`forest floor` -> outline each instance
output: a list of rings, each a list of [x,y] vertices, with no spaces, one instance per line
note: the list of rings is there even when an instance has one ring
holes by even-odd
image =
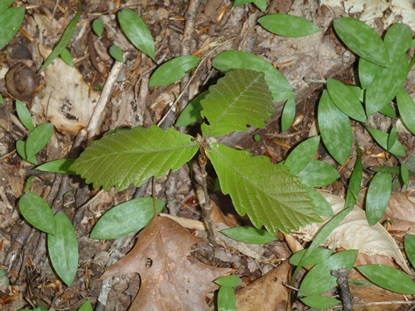
[[[31,309],[39,305],[52,310],[77,310],[88,299],[96,310],[145,310],[137,299],[131,306],[140,289],[140,275],[134,273],[99,279],[108,267],[128,253],[136,241],[134,234],[115,240],[93,240],[89,235],[95,223],[110,208],[139,196],[153,196],[151,183],[139,188],[132,186],[123,191],[94,189],[78,177],[36,171],[34,165],[23,160],[16,151],[16,142],[27,137],[28,131],[17,118],[13,94],[5,84],[5,73],[16,64],[23,64],[30,69],[12,81],[32,115],[35,125],[51,122],[56,130],[46,148],[36,156],[39,164],[53,160],[77,157],[88,142],[82,129],[87,128],[97,100],[115,64],[107,50],[114,43],[123,49],[125,62],[118,71],[101,119],[95,129],[94,140],[111,129],[158,124],[168,114],[164,121],[170,128],[175,121],[178,108],[169,113],[169,108],[190,78],[169,86],[148,88],[149,77],[158,65],[178,55],[196,55],[204,60],[198,70],[190,72],[191,82],[178,104],[183,107],[197,94],[216,82],[220,75],[211,65],[211,58],[224,50],[237,49],[252,53],[265,59],[282,72],[296,92],[297,113],[294,125],[287,133],[281,133],[279,120],[283,103],[276,103],[275,114],[263,129],[229,135],[223,139],[227,144],[248,150],[254,155],[265,155],[275,163],[282,161],[295,145],[316,133],[315,122],[316,107],[326,79],[333,77],[347,84],[354,82],[354,57],[339,41],[332,31],[332,19],[341,16],[361,17],[372,13],[370,23],[380,35],[395,17],[393,8],[345,13],[342,7],[319,5],[319,1],[270,1],[266,14],[287,13],[307,18],[323,30],[319,33],[305,38],[283,38],[270,34],[255,22],[264,13],[250,3],[233,9],[233,2],[220,0],[108,1],[84,0],[80,19],[68,48],[75,62],[75,69],[56,61],[41,74],[37,73],[49,49],[53,49],[77,9],[77,1],[18,1],[13,5],[26,6],[26,15],[20,31],[1,52],[0,90],[5,102],[0,108],[0,268],[8,273],[0,284],[0,305],[2,310]],[[187,239],[198,242],[192,249],[177,249],[176,260],[198,261],[204,265],[194,272],[201,278],[211,270],[214,277],[229,272],[242,278],[237,297],[239,310],[309,310],[306,305],[292,299],[291,290],[284,285],[290,283],[291,268],[287,260],[293,252],[308,245],[290,236],[281,234],[276,241],[263,245],[244,245],[222,238],[215,247],[207,241],[199,201],[201,189],[200,180],[190,178],[189,169],[185,167],[157,180],[156,191],[158,198],[166,202],[164,215],[172,215],[189,231],[177,240]],[[54,212],[63,211],[73,222],[79,245],[79,259],[78,270],[72,286],[68,287],[60,281],[52,267],[47,252],[46,235],[24,221],[18,209],[18,200],[25,192],[26,181],[34,175],[30,190],[45,199]],[[116,20],[117,11],[126,7],[131,8],[139,14],[147,24],[155,41],[157,64],[136,49],[125,37]],[[364,189],[373,174],[367,167],[378,165],[398,165],[397,160],[389,157],[357,123],[355,131],[363,154]],[[250,222],[236,214],[229,198],[211,190],[212,218],[216,231],[227,226],[246,225]],[[342,174],[338,181],[323,189],[343,198],[355,158],[341,168],[333,161],[324,149],[320,147],[318,157],[333,165]],[[369,285],[365,290],[355,289],[356,302],[365,303],[372,301],[402,301],[404,297]],[[204,284],[195,288],[193,294],[206,301],[203,305],[194,306],[193,310],[215,309],[214,285]],[[415,146],[414,137],[407,132],[399,132],[399,138],[411,156]],[[391,121],[377,114],[368,121],[375,127],[388,132]],[[100,38],[92,31],[91,22],[98,18],[103,19],[105,30]],[[408,310],[406,306],[396,305],[361,307],[360,310]],[[155,299],[164,286],[157,284],[155,294],[147,289],[147,299]],[[413,210],[402,217],[410,226],[415,219]],[[405,88],[412,94],[415,87],[411,73]],[[32,83],[35,87],[19,89],[24,83]],[[370,259],[366,262],[385,262],[381,259]],[[254,139],[253,134],[260,134],[260,142]],[[402,242],[402,235],[397,234],[397,243]],[[248,286],[261,279],[252,290]],[[180,310],[173,305],[169,310]],[[211,282],[208,275],[204,283]],[[410,211],[414,206],[407,202]]]

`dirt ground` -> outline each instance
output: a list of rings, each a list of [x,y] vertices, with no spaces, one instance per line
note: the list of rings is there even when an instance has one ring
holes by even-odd
[[[1,52],[0,91],[6,102],[0,109],[0,268],[7,271],[9,283],[0,284],[0,305],[4,311],[32,308],[38,304],[53,310],[77,310],[88,298],[96,310],[127,310],[141,288],[138,274],[121,275],[103,280],[97,280],[108,267],[129,252],[134,244],[134,235],[110,241],[92,240],[89,235],[98,218],[113,206],[140,196],[151,196],[151,186],[131,187],[124,191],[93,189],[78,177],[35,171],[33,165],[23,160],[15,151],[15,142],[26,137],[27,131],[17,118],[13,97],[5,84],[4,74],[14,66],[22,63],[31,69],[14,81],[17,86],[34,82],[33,89],[24,88],[21,92],[27,92],[24,102],[30,110],[35,124],[50,122],[55,126],[55,131],[48,145],[37,157],[39,163],[62,158],[78,156],[87,142],[78,145],[79,130],[87,126],[93,110],[91,98],[97,99],[113,68],[114,61],[107,49],[114,43],[121,47],[126,61],[120,67],[97,129],[96,139],[110,129],[157,124],[168,113],[169,107],[192,76],[190,86],[178,104],[183,108],[193,96],[215,82],[220,75],[211,66],[211,58],[224,50],[235,49],[247,51],[266,59],[285,75],[296,92],[297,113],[295,125],[286,133],[280,134],[279,119],[283,103],[277,103],[274,116],[264,129],[229,135],[222,139],[226,144],[248,149],[252,154],[269,156],[273,162],[282,161],[291,148],[309,136],[314,127],[315,110],[325,79],[335,78],[346,83],[353,83],[354,57],[337,39],[331,27],[334,17],[349,15],[359,17],[364,13],[345,13],[342,7],[319,6],[319,1],[270,1],[267,13],[289,13],[312,20],[323,31],[310,37],[293,39],[274,36],[259,26],[255,20],[264,14],[252,4],[234,8],[229,0],[182,0],[110,1],[84,0],[80,19],[68,48],[75,62],[76,72],[58,67],[37,75],[47,50],[55,46],[65,28],[76,12],[77,1],[28,1],[16,1],[14,5],[27,7],[26,15],[20,31]],[[72,221],[79,242],[79,262],[77,275],[72,286],[68,287],[61,283],[52,268],[47,253],[45,235],[32,227],[22,219],[17,206],[18,199],[24,194],[26,181],[31,175],[35,176],[30,189],[46,200],[54,212],[63,211]],[[195,55],[204,58],[201,67],[180,82],[166,87],[148,88],[149,77],[157,65],[133,47],[123,34],[115,18],[116,11],[125,7],[134,9],[147,24],[155,41],[157,64],[180,55]],[[211,267],[232,268],[232,273],[243,279],[242,288],[274,269],[292,253],[282,234],[277,241],[259,247],[260,261],[226,244],[215,250],[208,242],[199,243],[192,254],[198,260]],[[157,197],[167,202],[164,213],[197,221],[202,219],[198,198],[201,186],[190,179],[188,169],[184,168],[158,180]],[[365,152],[364,168],[385,163],[393,166],[395,160],[386,158],[360,126],[355,124],[361,149]],[[212,219],[217,222],[244,224],[247,220],[235,216],[229,198],[212,191],[213,204],[219,207]],[[326,189],[333,193],[342,196],[354,163],[353,159],[343,168],[338,167],[322,148],[319,157],[333,164],[341,173],[342,177]],[[389,24],[393,11],[390,7],[382,16],[373,18],[373,26],[380,34]],[[410,155],[414,149],[414,137],[400,132],[399,137]],[[101,17],[106,26],[100,38],[91,29],[92,20]],[[64,101],[57,94],[57,89],[70,89],[70,82],[81,86]],[[388,129],[391,122],[377,115],[369,121],[378,128]],[[175,108],[162,123],[163,128],[172,126],[177,113]],[[405,88],[412,93],[415,85],[412,73]],[[293,302],[296,310],[308,310],[301,302]],[[210,307],[214,308],[214,297],[211,293],[206,299]],[[191,229],[193,234],[205,237],[203,230]],[[277,310],[291,309],[289,300]],[[365,170],[365,184],[374,172]],[[258,143],[253,138],[254,132],[262,137]],[[69,83],[64,76],[73,77]],[[401,296],[389,299],[401,300]]]

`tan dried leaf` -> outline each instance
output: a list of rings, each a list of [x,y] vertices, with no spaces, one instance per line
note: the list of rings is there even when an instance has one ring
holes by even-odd
[[[104,278],[121,274],[138,273],[141,278],[141,286],[138,294],[130,307],[130,311],[146,310],[163,311],[176,310],[187,311],[209,311],[205,298],[207,293],[218,288],[212,281],[230,271],[227,269],[222,269],[208,266],[192,259],[190,252],[191,246],[200,241],[200,239],[192,235],[176,222],[166,217],[159,217],[153,219],[145,229],[139,234],[134,248],[122,259],[108,268],[101,278]]]
[[[291,266],[287,259],[279,266],[240,290],[236,294],[236,303],[238,311],[250,311],[254,310],[259,311],[289,310],[291,305],[290,300],[290,291],[284,284],[290,284]]]
[[[65,134],[71,134],[75,135],[82,129],[88,125],[89,121],[99,97],[99,93],[91,89],[89,85],[84,81],[80,72],[75,68],[67,66],[59,57],[45,69],[45,83],[44,94],[41,103],[46,113],[47,117],[57,130]],[[51,50],[39,44],[39,50],[44,59],[50,54]]]
[[[378,223],[374,226],[370,226],[367,221],[365,212],[356,205],[353,209],[340,224],[337,228],[336,227],[324,242],[323,245],[333,249],[341,247],[345,249],[358,249],[360,253],[370,256],[379,255],[393,258],[398,265],[407,273],[412,274],[400,250],[395,241],[392,237],[382,225]],[[337,196],[323,192],[320,192],[330,204],[335,214],[342,210],[344,206],[344,199]],[[315,223],[307,226],[299,230],[300,234],[304,240],[310,241],[325,222],[323,223]],[[330,217],[323,217],[326,222]]]

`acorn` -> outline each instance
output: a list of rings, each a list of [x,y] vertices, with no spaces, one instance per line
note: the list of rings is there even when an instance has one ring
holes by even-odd
[[[22,101],[30,101],[34,95],[34,91],[38,88],[39,84],[38,76],[34,70],[28,67],[24,63],[20,63],[10,68],[5,77],[6,83],[6,87],[8,91],[13,97]]]

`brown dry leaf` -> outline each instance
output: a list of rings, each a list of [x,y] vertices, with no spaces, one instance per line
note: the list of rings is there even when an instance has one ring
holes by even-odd
[[[379,255],[393,258],[398,265],[407,273],[412,274],[400,250],[395,241],[383,226],[378,223],[374,226],[370,226],[367,221],[365,212],[362,209],[355,205],[354,209],[350,212],[337,228],[336,227],[324,242],[323,245],[333,249],[341,247],[345,249],[358,249],[360,253],[370,256]],[[344,199],[332,194],[320,192],[330,204],[335,214],[342,210],[344,205]],[[307,226],[299,230],[300,234],[304,240],[308,241],[312,240],[315,234],[325,222],[323,223],[315,223]],[[327,221],[330,217],[322,217]]]
[[[75,135],[82,129],[88,125],[89,121],[99,97],[99,93],[91,89],[89,85],[84,80],[80,72],[75,68],[67,66],[60,58],[56,58],[45,70],[45,85],[43,98],[40,100],[47,117],[57,130],[65,134],[71,134]],[[51,50],[39,44],[39,51],[44,59],[50,54]]]
[[[291,306],[290,299],[290,291],[284,284],[290,284],[291,266],[287,259],[279,266],[253,282],[236,293],[236,303],[238,311],[250,311],[254,310],[259,311],[290,310]]]
[[[401,231],[406,234],[415,234],[415,208],[414,197],[407,195],[403,193],[392,193],[387,209],[381,221],[386,220],[392,220],[392,230],[397,231]]]
[[[212,281],[230,271],[229,269],[224,269],[207,266],[191,258],[190,252],[191,246],[200,241],[200,239],[192,235],[176,222],[166,217],[158,217],[153,219],[145,229],[139,234],[134,248],[122,259],[108,268],[101,278],[131,273],[138,273],[141,278],[141,287],[129,310],[134,311],[142,310],[167,311],[172,310],[205,311],[209,310],[205,298],[207,293],[218,288]]]

